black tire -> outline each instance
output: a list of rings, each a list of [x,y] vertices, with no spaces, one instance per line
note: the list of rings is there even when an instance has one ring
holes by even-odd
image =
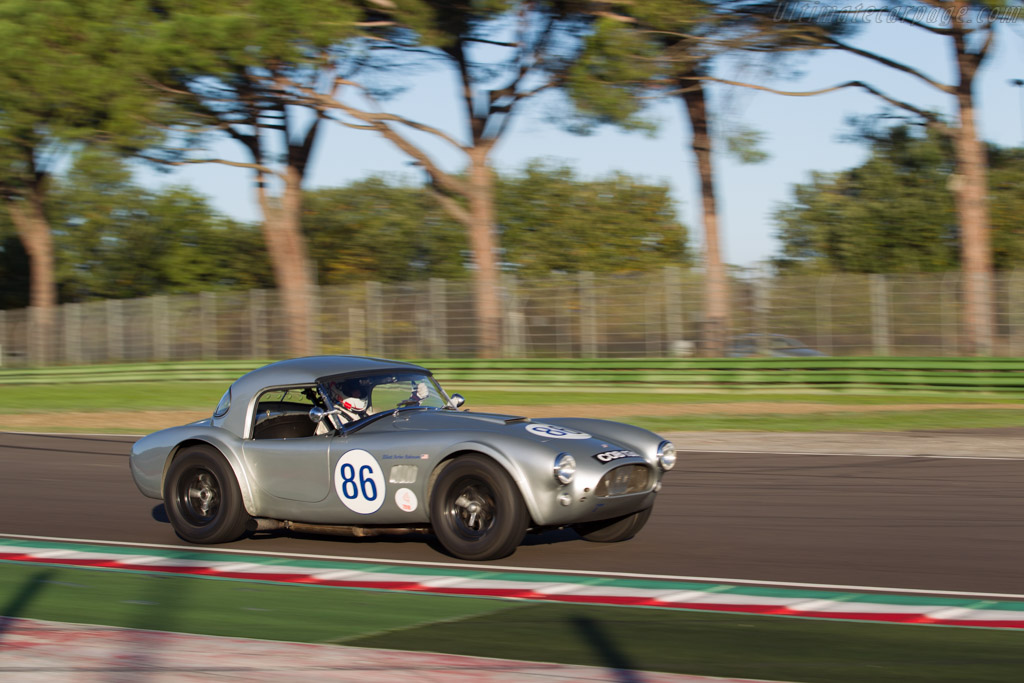
[[[512,553],[524,538],[529,522],[529,516],[519,490],[506,472],[498,463],[484,456],[469,455],[457,458],[442,470],[432,488],[430,503],[430,511],[433,530],[441,544],[453,555],[462,559],[474,561],[499,559]]]
[[[643,527],[652,513],[653,507],[621,517],[612,519],[580,523],[573,525],[573,529],[583,538],[588,541],[606,543],[611,543],[625,541],[636,535]]]
[[[238,485],[233,472],[223,456],[212,447],[197,445],[185,449],[177,455],[171,465],[164,483],[164,496],[165,510],[173,528],[180,537],[192,543],[211,544],[230,542],[239,538],[244,534],[248,516],[244,509]]]

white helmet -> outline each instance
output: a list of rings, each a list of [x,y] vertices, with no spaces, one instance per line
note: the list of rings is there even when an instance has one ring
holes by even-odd
[[[347,397],[342,402],[342,406],[345,410],[357,413],[365,412],[367,405],[367,401],[362,398]]]

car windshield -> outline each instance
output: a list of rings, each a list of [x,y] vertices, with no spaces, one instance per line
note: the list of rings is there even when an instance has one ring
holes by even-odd
[[[449,405],[449,399],[431,375],[421,372],[410,371],[406,372],[392,372],[332,378],[322,381],[332,405],[348,407],[359,418],[401,407],[412,406],[435,408],[443,408]]]

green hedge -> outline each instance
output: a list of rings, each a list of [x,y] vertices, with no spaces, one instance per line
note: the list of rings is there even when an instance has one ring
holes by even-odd
[[[949,392],[987,392],[1001,395],[1024,394],[1024,358],[827,358],[665,359],[520,359],[419,361],[446,383],[473,384],[496,388],[570,387],[575,390],[623,388],[684,392],[719,391],[801,391],[879,393],[902,392],[944,393]],[[128,364],[0,370],[0,385],[152,381],[173,380],[229,382],[265,362],[248,360],[168,363]]]

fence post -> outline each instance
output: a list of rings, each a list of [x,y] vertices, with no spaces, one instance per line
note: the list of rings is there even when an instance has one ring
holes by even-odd
[[[503,356],[507,358],[523,357],[525,353],[524,315],[522,311],[517,278],[511,274],[502,274],[502,284],[505,295],[505,304],[504,308],[505,318],[503,341]]]
[[[1006,351],[1008,355],[1015,356],[1021,355],[1021,342],[1020,344],[1022,303],[1021,297],[1022,289],[1021,271],[1013,270],[1004,276],[1006,284],[1007,295],[1007,320],[1008,326]]]
[[[947,273],[943,276],[940,294],[940,300],[941,308],[940,317],[942,328],[942,347],[944,356],[959,356],[959,339],[960,327],[957,322],[956,316],[959,309],[956,295],[959,279],[959,273]]]
[[[265,312],[265,290],[252,288],[249,292],[248,302],[249,316],[250,359],[259,359],[263,357],[263,341],[266,335],[264,316]]]
[[[381,349],[382,317],[382,286],[380,282],[368,281],[366,285],[366,341],[367,353],[372,356],[383,356]]]
[[[167,295],[157,295],[150,298],[151,332],[153,343],[152,347],[154,360],[165,361],[170,358],[168,332],[170,326]]]
[[[38,357],[41,350],[36,342],[38,336],[35,331],[36,323],[36,314],[37,308],[31,306],[26,309],[25,328],[25,356],[28,366],[34,366],[38,365]]]
[[[442,278],[430,278],[428,287],[429,301],[428,307],[430,318],[428,327],[430,337],[427,344],[431,358],[439,359],[447,356],[447,295],[446,280]]]
[[[828,355],[834,355],[832,333],[832,292],[836,278],[834,274],[821,276],[817,287],[816,306],[816,329],[815,342],[818,348]],[[823,287],[822,282],[827,286]]]
[[[891,335],[890,330],[889,307],[886,276],[882,274],[870,274],[870,281],[872,324],[873,354],[877,356],[889,356],[891,352],[890,339]]]
[[[205,360],[210,360],[215,358],[216,324],[216,301],[214,292],[204,292],[199,293],[199,303],[201,358]]]
[[[661,345],[658,339],[662,330],[661,322],[664,312],[663,303],[653,296],[645,296],[641,297],[643,308],[643,357],[658,357]],[[650,290],[657,290],[657,285],[654,274],[644,275],[645,279],[649,278],[649,286]]]
[[[367,323],[365,309],[357,307],[348,308],[349,353],[355,355],[367,355],[366,338],[366,329]]]
[[[119,361],[123,359],[124,351],[123,318],[122,301],[117,299],[108,299],[105,304],[106,310],[107,334],[107,360]]]
[[[68,303],[61,306],[64,331],[64,345],[63,353],[65,361],[70,364],[79,364],[82,363],[76,350],[80,348],[82,341],[82,336],[79,327],[79,322],[77,314],[77,304]]]
[[[580,271],[578,276],[580,348],[581,358],[593,358],[598,356],[597,341],[596,304],[594,289],[594,273]]]
[[[768,337],[769,329],[768,320],[770,313],[771,305],[766,278],[760,275],[750,281],[752,290],[753,318],[753,329],[756,334],[755,343],[758,355],[769,355],[768,344]],[[729,348],[725,348],[726,354]]]
[[[309,352],[312,355],[320,355],[322,352],[322,314],[321,307],[320,286],[316,284],[311,284],[308,288],[308,292],[309,312],[310,318],[308,322]]]
[[[665,307],[665,327],[666,347],[663,352],[667,356],[677,355],[678,351],[677,345],[684,341],[684,331],[682,305],[682,277],[681,270],[676,266],[665,266],[663,270],[663,283]]]
[[[574,317],[572,312],[573,286],[567,278],[560,282],[560,288],[561,294],[555,297],[556,304],[554,310],[558,311],[554,321],[556,357],[561,358],[569,358],[573,355],[572,332],[572,322]]]

